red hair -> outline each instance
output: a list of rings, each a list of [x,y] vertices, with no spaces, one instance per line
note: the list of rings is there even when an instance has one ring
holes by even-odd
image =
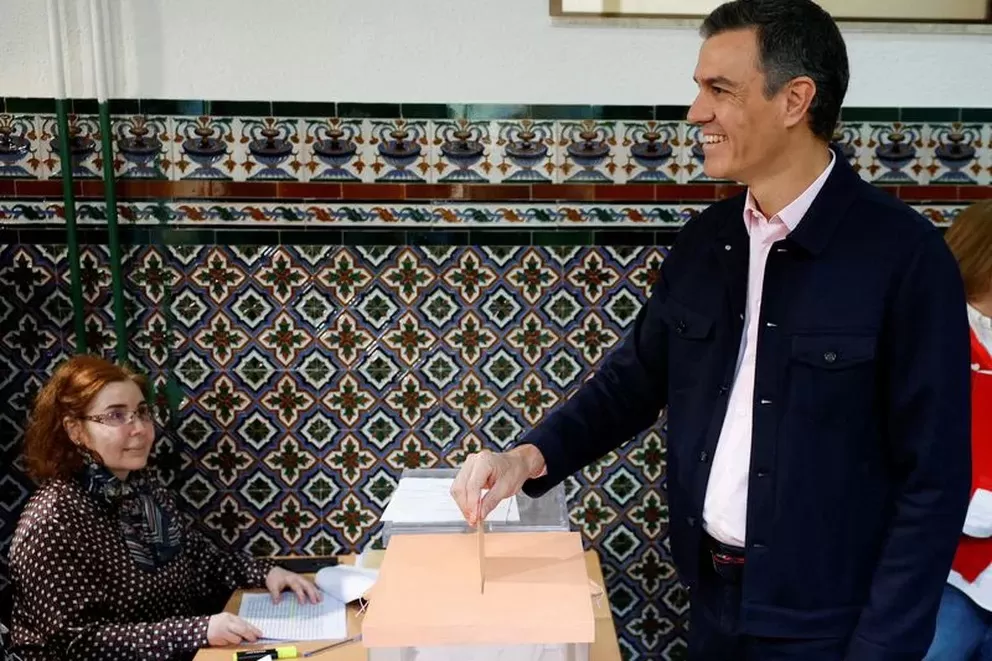
[[[37,395],[25,434],[24,452],[29,476],[39,483],[49,479],[69,476],[82,468],[83,460],[80,449],[71,441],[64,427],[64,419],[85,415],[88,407],[95,396],[108,384],[131,380],[144,392],[148,383],[145,378],[129,369],[96,356],[77,355],[62,363]]]

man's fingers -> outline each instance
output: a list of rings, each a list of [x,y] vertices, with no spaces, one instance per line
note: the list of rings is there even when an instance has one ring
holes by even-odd
[[[466,496],[466,482],[474,464],[475,455],[470,455],[465,461],[453,481],[450,491],[453,500],[462,512],[467,520],[470,514],[469,505]]]
[[[475,525],[480,515],[479,508],[480,500],[483,489],[490,480],[492,469],[491,462],[488,457],[484,457],[474,464],[466,482],[466,505],[470,510],[469,524]]]

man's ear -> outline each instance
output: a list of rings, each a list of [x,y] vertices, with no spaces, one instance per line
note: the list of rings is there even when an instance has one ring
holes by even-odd
[[[789,82],[784,91],[784,119],[789,128],[806,121],[806,116],[812,104],[816,94],[816,84],[810,77],[800,76]]]

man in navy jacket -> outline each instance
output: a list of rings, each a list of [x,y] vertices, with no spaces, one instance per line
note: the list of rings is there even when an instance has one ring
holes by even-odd
[[[706,173],[747,184],[747,193],[712,205],[682,229],[628,335],[588,383],[506,453],[483,452],[467,458],[451,492],[472,524],[483,488],[482,517],[501,499],[520,490],[535,497],[647,428],[668,407],[667,487],[672,555],[691,597],[690,660],[918,661],[932,639],[936,612],[967,508],[970,478],[969,348],[965,298],[959,271],[938,230],[913,210],[862,180],[842,155],[829,147],[849,79],[845,44],[832,18],[810,0],[737,0],[717,8],[702,25],[704,41],[694,76],[700,90],[688,117],[703,130]]]

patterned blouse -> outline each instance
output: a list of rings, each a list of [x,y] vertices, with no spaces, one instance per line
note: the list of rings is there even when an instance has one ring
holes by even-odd
[[[10,651],[23,661],[67,659],[84,660],[126,659],[158,661],[192,658],[199,648],[208,646],[207,631],[210,616],[222,610],[225,599],[237,588],[262,587],[273,562],[221,551],[191,525],[182,525],[182,551],[166,564],[153,571],[142,570],[129,553],[114,516],[104,508],[75,481],[58,479],[46,483],[33,495],[20,520],[10,548],[10,570],[14,594]],[[174,498],[166,489],[155,486],[155,497],[174,516],[181,517]]]

